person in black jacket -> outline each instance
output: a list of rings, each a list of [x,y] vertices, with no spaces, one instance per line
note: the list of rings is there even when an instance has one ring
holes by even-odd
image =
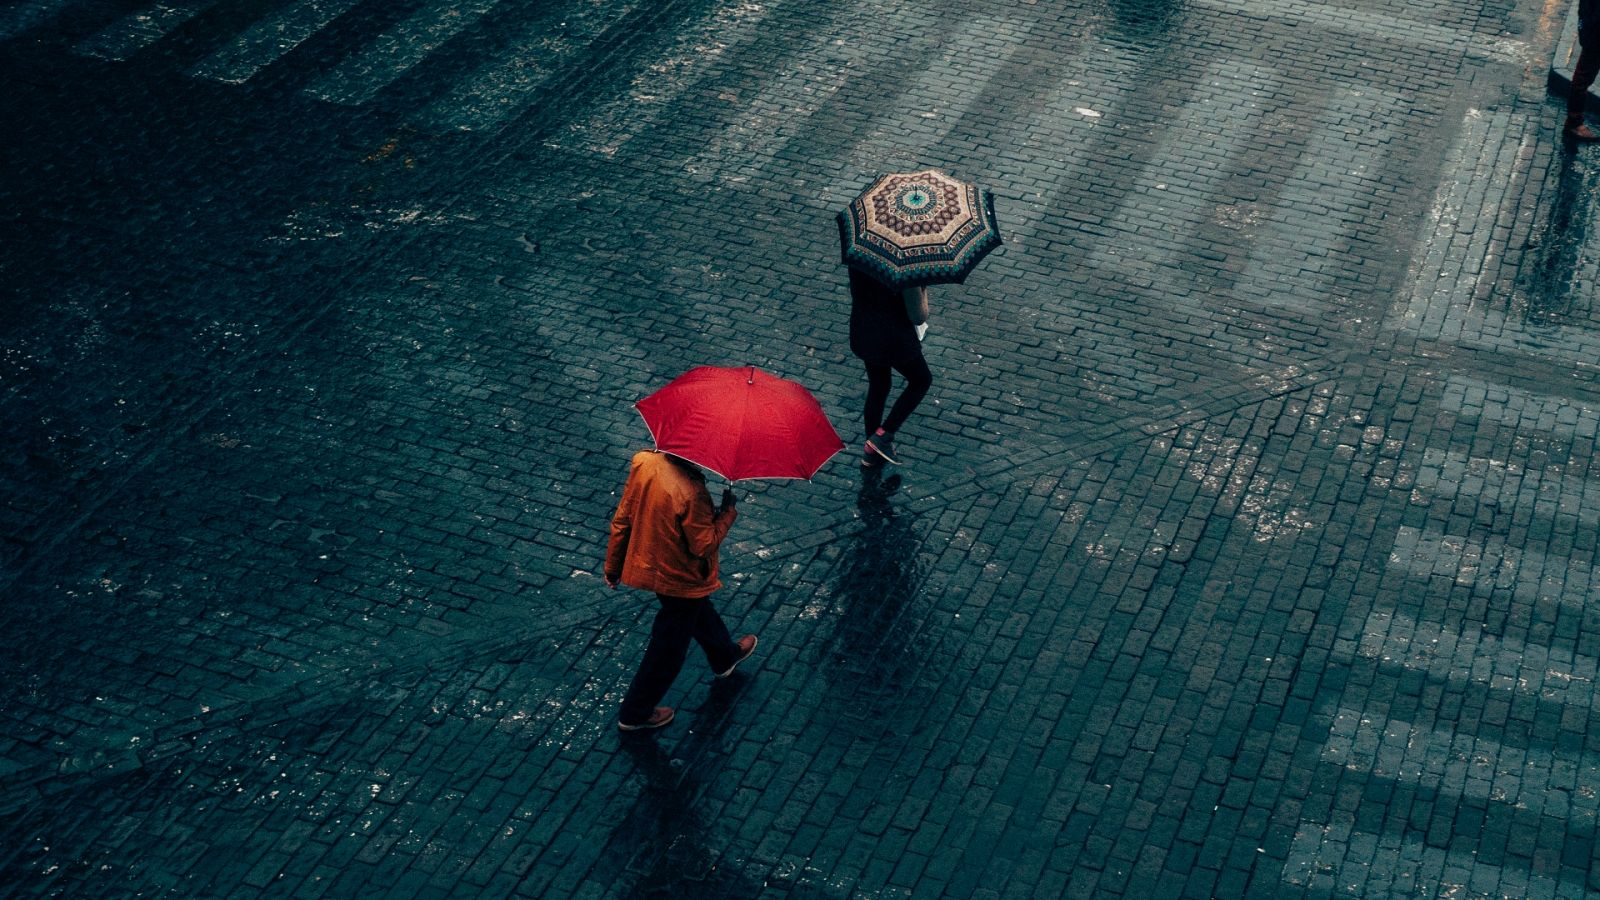
[[[1568,136],[1581,141],[1593,141],[1600,138],[1584,121],[1588,90],[1600,72],[1600,0],[1579,0],[1579,21],[1578,38],[1580,52],[1573,74],[1567,104],[1567,112],[1564,131]]]
[[[852,268],[848,273],[851,295],[850,348],[864,363],[868,380],[864,409],[866,440],[861,466],[868,468],[899,462],[893,443],[895,434],[930,389],[933,377],[922,355],[920,327],[925,325],[928,313],[926,288],[917,287],[898,290]],[[884,411],[892,384],[892,371],[898,371],[906,380],[906,385],[885,418]]]

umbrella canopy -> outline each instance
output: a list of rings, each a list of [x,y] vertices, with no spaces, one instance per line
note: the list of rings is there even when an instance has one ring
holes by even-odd
[[[1002,243],[994,211],[992,193],[933,169],[910,173],[892,173],[879,176],[838,215],[843,262],[895,288],[946,283],[961,283],[983,257]]]
[[[734,368],[708,367],[693,368],[635,405],[652,433],[657,449],[696,463],[732,482],[747,479],[810,479],[821,466],[844,446],[816,399],[802,386],[750,366]]]

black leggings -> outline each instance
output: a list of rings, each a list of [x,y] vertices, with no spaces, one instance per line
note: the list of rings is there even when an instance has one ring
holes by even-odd
[[[868,386],[864,408],[864,418],[867,434],[872,435],[879,427],[890,433],[896,432],[926,395],[932,383],[931,373],[924,359],[919,356],[893,366],[866,363]],[[892,371],[898,371],[906,380],[906,386],[890,410],[886,420],[882,417],[892,383]]]

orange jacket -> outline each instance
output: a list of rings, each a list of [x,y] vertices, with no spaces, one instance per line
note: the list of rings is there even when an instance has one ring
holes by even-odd
[[[689,598],[705,597],[722,586],[718,576],[718,549],[738,514],[733,505],[717,510],[714,506],[700,470],[658,451],[648,450],[634,454],[620,503],[612,519],[604,569],[606,580],[669,596]]]

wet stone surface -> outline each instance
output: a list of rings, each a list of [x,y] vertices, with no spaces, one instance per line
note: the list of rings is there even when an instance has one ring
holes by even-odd
[[[1597,464],[1595,150],[1562,145],[1544,74],[1561,18],[1534,4],[1218,0],[971,4],[885,0],[483,2],[28,0],[0,10],[8,136],[0,180],[0,494],[0,893],[17,896],[1582,897],[1600,890],[1600,755],[1590,722],[1600,651]],[[717,601],[735,630],[761,634],[758,656],[720,683],[693,658],[668,699],[680,718],[661,734],[620,737],[613,716],[649,629],[645,599],[598,584],[604,530],[631,452],[649,440],[630,403],[692,365],[750,363],[808,384],[852,445],[811,483],[746,486]],[[850,352],[834,212],[878,170],[939,166],[993,188],[1007,241],[963,287],[936,289],[926,351],[936,385],[900,438],[903,471],[863,477],[854,460],[862,377]]]

